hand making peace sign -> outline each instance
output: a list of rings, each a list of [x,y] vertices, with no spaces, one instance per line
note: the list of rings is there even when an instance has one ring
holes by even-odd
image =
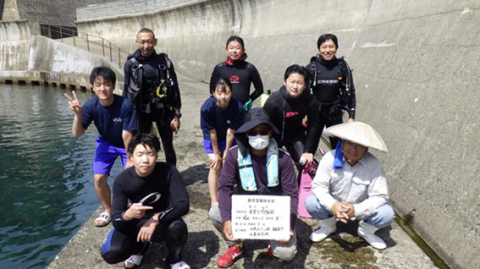
[[[63,95],[69,99],[69,108],[76,113],[79,113],[83,111],[82,105],[78,100],[78,98],[75,92],[76,91],[72,91],[72,92],[74,99],[71,97],[66,93]]]

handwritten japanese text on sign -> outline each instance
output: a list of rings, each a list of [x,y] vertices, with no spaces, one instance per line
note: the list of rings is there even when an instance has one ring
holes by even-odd
[[[290,196],[257,195],[232,195],[232,230],[234,238],[243,239],[267,239],[274,240],[290,238]]]

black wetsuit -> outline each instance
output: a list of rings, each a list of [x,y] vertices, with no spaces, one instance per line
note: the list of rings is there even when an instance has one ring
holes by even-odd
[[[173,208],[160,222],[157,226],[151,240],[153,242],[160,242],[165,241],[169,253],[166,261],[171,264],[181,261],[181,252],[187,239],[188,231],[186,226],[181,217],[188,213],[189,209],[189,198],[183,182],[177,169],[173,165],[161,162],[157,162],[154,171],[148,177],[141,177],[137,175],[134,166],[125,170],[116,177],[113,186],[112,211],[112,223],[114,227],[107,235],[102,246],[102,256],[107,263],[117,263],[130,257],[130,255],[137,254],[144,248],[145,243],[137,242],[137,236],[140,229],[153,215],[168,209]],[[156,191],[161,194],[160,199],[152,204],[146,204],[149,206],[153,206],[153,210],[147,210],[145,216],[141,219],[122,220],[122,215],[128,208],[128,202],[136,203],[146,196]]]
[[[263,93],[263,84],[259,73],[253,64],[244,61],[247,57],[245,53],[243,58],[232,62],[230,58],[227,58],[227,60],[216,65],[212,73],[210,84],[210,93],[213,94],[216,83],[220,77],[225,79],[229,79],[232,84],[233,97],[239,100],[243,105],[251,99],[253,101]],[[256,90],[250,95],[250,88],[252,81]]]
[[[317,147],[324,127],[329,127],[343,122],[342,119],[342,107],[347,107],[350,114],[350,118],[354,119],[356,103],[355,90],[351,71],[343,58],[335,58],[330,61],[326,61],[319,55],[311,58],[311,63],[305,67],[310,71],[308,88],[318,101],[320,106],[319,127],[319,131],[316,138]],[[330,138],[331,147],[335,148],[338,138]],[[348,93],[346,90],[348,87]]]
[[[175,114],[175,109],[181,109],[181,98],[173,62],[168,70],[173,85],[169,85],[166,98],[162,99],[157,99],[156,90],[162,75],[159,66],[166,66],[165,53],[157,54],[154,52],[151,56],[147,57],[142,56],[140,50],[136,50],[133,54],[129,56],[124,66],[124,83],[123,96],[128,98],[134,103],[136,111],[136,115],[138,123],[138,129],[140,133],[151,133],[152,122],[156,122],[161,139],[165,154],[166,162],[176,165],[176,154],[173,145],[173,133],[170,124]],[[131,93],[131,88],[139,88],[141,89],[135,101],[129,95],[129,90]],[[143,75],[139,75],[138,64],[141,64]],[[131,58],[135,58],[137,62],[137,66],[132,62]],[[163,71],[165,78],[167,72]]]
[[[270,120],[280,131],[280,135],[274,134],[274,136],[281,146],[285,146],[295,163],[299,171],[303,170],[303,165],[299,164],[302,153],[310,153],[315,154],[317,143],[315,139],[318,135],[319,130],[318,125],[319,109],[318,104],[314,97],[305,90],[300,96],[294,99],[289,96],[284,85],[278,91],[272,93],[265,103],[263,108],[269,116]],[[308,126],[307,130],[302,124],[302,121],[306,115],[308,118]],[[305,135],[305,130],[308,133]]]

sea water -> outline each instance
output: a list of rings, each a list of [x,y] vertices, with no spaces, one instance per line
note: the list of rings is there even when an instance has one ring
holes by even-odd
[[[63,93],[72,94],[70,90],[40,86],[0,84],[0,268],[44,268],[56,255],[100,205],[94,189],[92,164],[98,133],[93,123],[81,138],[72,137],[71,128],[74,113],[68,107],[68,100]],[[113,181],[113,177],[123,170],[120,159],[118,158],[109,179],[110,187]],[[83,103],[94,96],[94,93],[77,91],[78,98]]]

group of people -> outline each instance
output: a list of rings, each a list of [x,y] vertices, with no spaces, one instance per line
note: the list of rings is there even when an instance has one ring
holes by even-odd
[[[209,161],[208,185],[211,201],[208,214],[214,227],[221,233],[228,246],[227,251],[216,261],[220,268],[230,267],[243,252],[244,246],[241,238],[234,238],[232,230],[232,194],[281,195],[290,197],[290,239],[269,240],[268,252],[271,257],[287,261],[293,259],[297,252],[295,226],[298,205],[299,177],[305,164],[313,161],[325,125],[333,150],[321,158],[313,184],[313,193],[305,203],[308,212],[319,221],[320,227],[310,235],[310,241],[319,242],[335,231],[337,221],[348,223],[359,219],[358,234],[377,250],[386,248],[384,241],[373,233],[378,229],[388,226],[393,220],[394,212],[387,203],[388,195],[384,171],[379,161],[367,151],[369,147],[385,150],[383,141],[369,125],[355,121],[355,92],[351,71],[344,58],[337,58],[338,41],[336,35],[324,34],[317,41],[318,53],[307,66],[293,65],[286,68],[282,87],[270,95],[262,108],[252,108],[253,101],[263,94],[263,84],[258,70],[248,62],[243,39],[237,36],[230,37],[226,44],[227,60],[214,67],[210,83],[210,95],[202,106],[200,119],[204,145]],[[137,50],[128,57],[124,67],[125,81],[122,97],[113,94],[116,80],[115,73],[107,67],[97,67],[91,72],[90,81],[96,96],[82,105],[74,92],[72,97],[65,94],[74,113],[72,132],[75,137],[81,136],[93,121],[99,133],[94,161],[94,175],[95,189],[105,211],[95,219],[95,226],[102,227],[112,222],[113,227],[107,235],[102,246],[102,256],[107,263],[124,262],[125,268],[134,268],[140,265],[150,242],[165,242],[169,253],[165,261],[167,268],[180,269],[190,268],[182,259],[182,251],[188,238],[188,229],[182,218],[189,211],[189,198],[176,166],[176,155],[173,146],[173,134],[180,130],[181,98],[173,63],[166,54],[154,51],[157,41],[152,30],[145,28],[136,33]],[[111,168],[119,155],[126,170],[117,176],[113,184],[113,197],[107,181]],[[161,143],[151,132],[152,121],[156,123],[165,154],[166,162],[156,162]],[[349,114],[348,123],[341,124],[344,110]],[[255,90],[249,93],[252,82]]]

